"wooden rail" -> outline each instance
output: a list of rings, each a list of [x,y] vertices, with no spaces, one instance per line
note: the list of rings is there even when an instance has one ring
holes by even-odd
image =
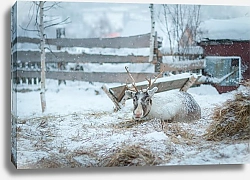
[[[133,54],[133,49],[131,52],[127,49],[128,54],[124,55],[118,55],[118,53],[114,53],[114,55],[106,55],[98,53],[94,54],[82,53],[71,53],[60,48],[64,47],[101,48],[112,48],[117,51],[121,48],[128,48],[134,49],[141,48],[149,48],[150,42],[150,33],[140,35],[127,37],[107,38],[99,39],[101,38],[82,38],[76,39],[66,38],[46,39],[46,43],[49,45],[53,45],[59,47],[55,52],[46,52],[46,64],[47,68],[46,75],[46,79],[54,79],[61,82],[66,80],[75,81],[73,80],[96,82],[113,83],[125,83],[127,79],[127,75],[125,71],[122,73],[113,71],[111,72],[84,72],[84,68],[76,68],[78,64],[82,65],[86,63],[96,63],[100,64],[107,63],[113,64],[130,63],[134,64],[151,63],[155,67],[152,73],[132,73],[137,82],[144,81],[146,77],[151,77],[161,71],[190,71],[204,68],[204,61],[196,61],[173,63],[166,64],[162,63],[162,55],[159,49],[161,42],[157,42],[157,32],[155,35],[156,37],[154,43],[154,52],[153,61],[149,62],[149,51],[147,55],[137,55]],[[18,50],[12,53],[12,76],[15,82],[26,82],[31,83],[40,78],[40,51],[34,50]],[[36,38],[22,37],[16,37],[12,43],[12,48],[18,43],[26,43],[39,44],[41,39]],[[75,63],[75,70],[70,65],[70,72],[66,67],[68,63]],[[173,83],[171,86],[175,86]]]
[[[74,72],[68,71],[47,71],[46,74],[46,78],[49,79],[65,80],[76,81],[74,80],[81,81],[97,82],[114,83],[125,83],[128,78],[128,76],[126,72],[122,73],[110,72],[92,72],[72,71]],[[40,71],[33,71],[17,70],[13,72],[13,78],[40,78]],[[144,81],[146,77],[150,77],[154,75],[154,73],[131,73],[137,82]]]
[[[192,60],[188,61],[180,61],[176,63],[171,63],[165,64],[167,63],[162,63],[160,68],[162,72],[163,71],[190,71],[199,69],[203,69],[205,66],[205,61],[203,60]]]
[[[83,53],[77,54],[73,54],[63,51],[65,52],[52,52],[54,53],[48,52],[46,54],[46,63],[56,63],[60,62],[77,63],[148,63],[148,56],[144,56],[138,55],[140,56],[131,55],[123,56],[113,55],[109,55],[89,54]],[[18,57],[19,58],[17,59],[23,63],[27,62],[36,63],[40,63],[40,52],[38,51],[18,51],[14,52],[14,57]]]
[[[106,38],[101,38],[103,39],[97,38],[80,38],[76,39],[68,38],[63,38],[49,39],[51,38],[46,39],[46,44],[63,47],[80,47],[91,48],[95,47],[106,48],[132,48],[145,47],[149,47],[150,41],[150,33],[146,34],[127,37]],[[16,37],[12,43],[12,46],[16,44],[17,43],[29,43],[38,44],[40,43],[40,39],[38,38],[20,37]]]

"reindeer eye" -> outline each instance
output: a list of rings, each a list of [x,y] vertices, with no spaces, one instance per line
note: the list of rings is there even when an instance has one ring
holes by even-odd
[[[150,98],[147,98],[146,101],[148,104],[150,102]]]

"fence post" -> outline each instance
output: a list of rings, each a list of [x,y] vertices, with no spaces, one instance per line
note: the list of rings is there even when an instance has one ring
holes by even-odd
[[[56,37],[57,39],[64,38],[65,36],[65,28],[57,28],[56,31]],[[58,69],[60,70],[64,70],[66,69],[65,64],[65,62],[61,61],[57,63]],[[58,84],[59,86],[62,82],[63,81],[63,82],[66,86],[66,80],[62,80],[58,80]],[[57,46],[57,50],[61,50],[61,46]]]
[[[151,17],[151,26],[150,41],[150,47],[149,62],[153,63],[151,62],[153,62],[154,54],[154,43],[156,38],[155,35],[155,27],[154,12],[154,5],[152,4],[150,4],[149,9],[150,7]]]
[[[162,43],[161,41],[158,41],[157,30],[155,33],[154,49],[154,55],[155,53],[156,57],[155,72],[159,72],[161,71],[160,68],[162,61],[162,54],[159,49],[161,47]]]

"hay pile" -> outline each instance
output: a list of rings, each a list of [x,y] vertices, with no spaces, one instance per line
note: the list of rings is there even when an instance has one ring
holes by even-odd
[[[44,157],[37,161],[36,163],[28,164],[24,167],[20,167],[18,168],[25,169],[43,169],[60,168],[79,168],[83,166],[73,158],[73,154],[60,155],[54,154],[52,154],[48,157]]]
[[[153,155],[152,152],[147,149],[141,147],[136,145],[131,145],[133,146],[126,146],[122,147],[117,150],[112,154],[108,157],[104,158],[104,160],[102,160],[101,165],[103,167],[113,167],[132,166],[152,166],[156,165],[160,163],[160,159]]]
[[[238,140],[245,140],[250,139],[250,83],[246,82],[244,85],[244,89],[240,92],[236,94],[235,95],[234,99],[230,100],[227,101],[220,106],[217,106],[214,113],[212,117],[214,121],[213,122],[208,128],[207,130],[207,134],[205,134],[206,139],[209,140],[217,141],[225,139]]]

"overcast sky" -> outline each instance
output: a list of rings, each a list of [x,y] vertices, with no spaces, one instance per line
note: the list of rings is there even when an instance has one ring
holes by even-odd
[[[129,13],[129,19],[123,21],[137,21],[141,22],[146,21],[150,21],[150,15],[149,4],[143,3],[131,3],[133,4],[125,3],[116,3],[80,2],[61,2],[60,7],[58,7],[49,11],[49,15],[54,16],[60,16],[64,19],[68,17],[71,19],[71,24],[66,25],[67,31],[67,36],[78,37],[86,37],[91,35],[91,31],[94,31],[92,26],[97,23],[96,19],[103,15],[102,12],[107,12],[112,20],[111,24],[120,28],[122,19],[119,15],[126,12]],[[237,17],[247,16],[250,17],[250,7],[246,6],[236,6],[214,5],[202,5],[201,10],[201,16],[202,20],[213,19],[227,19]],[[27,26],[31,17],[34,19],[34,9],[31,8],[31,1],[18,1],[18,26]],[[55,37],[55,28],[53,29],[47,30],[48,36]],[[24,34],[29,35],[32,33],[26,31]],[[31,28],[34,23],[30,23],[29,27]],[[24,35],[21,32],[21,30],[19,35]],[[143,28],[142,26],[137,28]]]

